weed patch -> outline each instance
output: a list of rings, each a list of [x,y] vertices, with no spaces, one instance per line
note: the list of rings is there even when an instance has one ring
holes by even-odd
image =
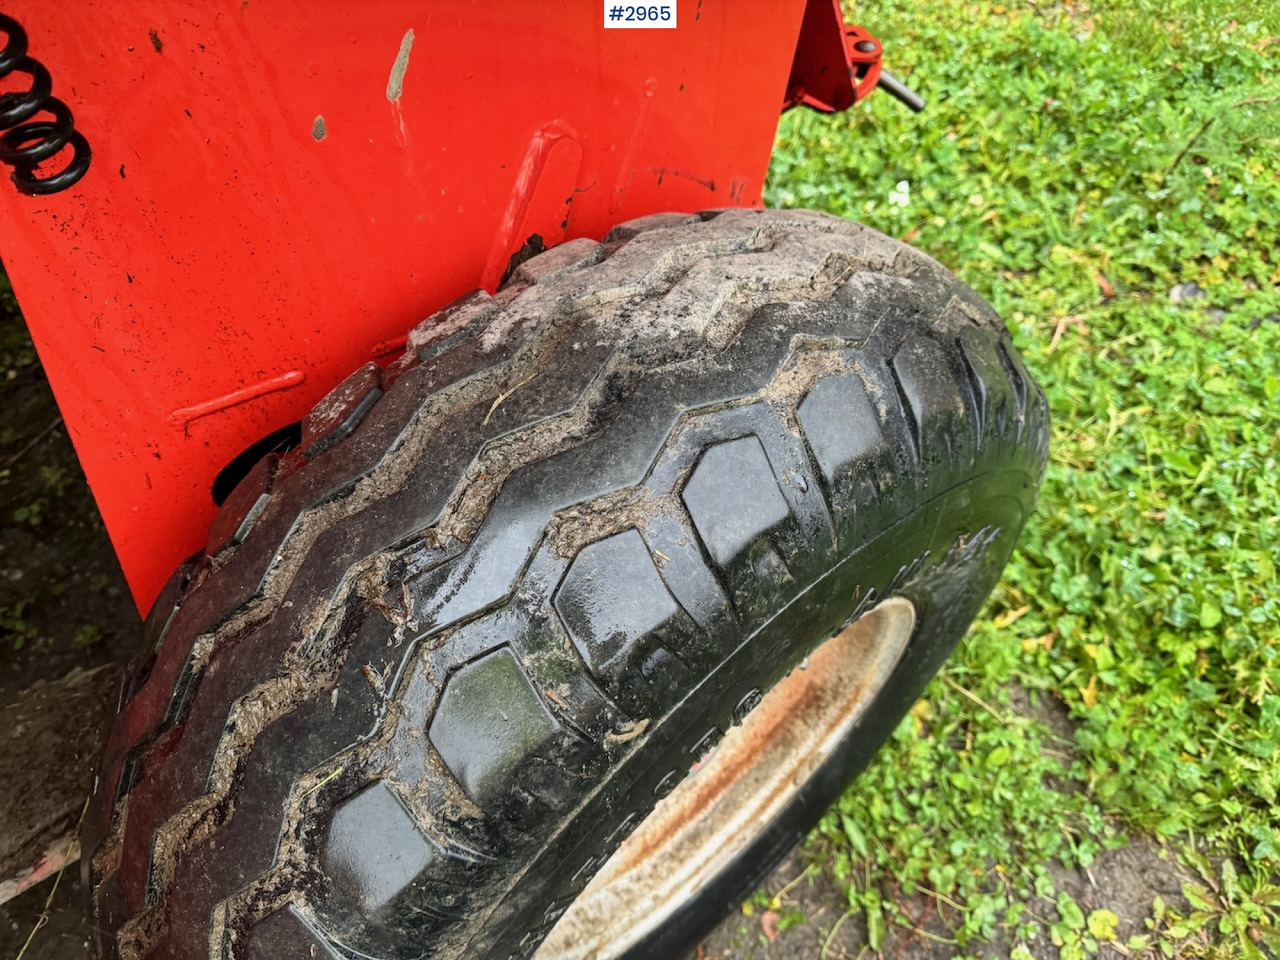
[[[1203,882],[1186,887],[1187,910],[1152,897],[1146,932],[1118,945],[1135,954],[1260,957],[1280,946],[1280,695],[1280,592],[1275,588],[1280,537],[1280,39],[1280,6],[1128,0],[1058,5],[888,1],[852,14],[884,39],[890,65],[931,101],[927,113],[913,118],[884,95],[834,118],[793,111],[783,119],[767,193],[770,205],[816,207],[852,217],[917,245],[954,269],[1001,312],[1049,399],[1054,425],[1052,460],[1036,514],[984,617],[876,762],[822,823],[813,840],[870,924],[907,922],[894,897],[922,892],[937,898],[959,951],[997,936],[1022,951],[1046,934],[1066,959],[1091,955],[1116,938],[1114,911],[1084,911],[1054,885],[1051,863],[1089,868],[1102,850],[1151,836]],[[1057,734],[1023,702],[1068,711],[1072,727]]]

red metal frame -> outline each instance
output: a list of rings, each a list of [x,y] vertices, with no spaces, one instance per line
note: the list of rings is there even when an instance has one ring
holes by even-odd
[[[847,109],[871,93],[880,81],[882,47],[881,42],[861,26],[845,26],[839,0],[809,0],[805,9],[787,89],[787,106],[806,106],[822,112],[835,112]]]
[[[366,360],[393,357],[409,327],[463,292],[497,285],[510,258],[535,233],[548,245],[579,236],[601,237],[616,222],[658,211],[759,204],[780,104],[793,102],[837,110],[851,81],[849,42],[834,0],[681,0],[676,30],[605,29],[599,0],[556,3],[390,0],[367,4],[271,0],[169,0],[143,5],[94,0],[65,4],[20,0],[10,7],[94,150],[93,167],[71,191],[37,199],[0,187],[0,252],[137,602],[144,613],[178,561],[201,547],[214,508],[210,487],[217,472],[254,441],[302,417],[333,385]],[[796,76],[829,75],[820,95],[814,79],[796,99]]]

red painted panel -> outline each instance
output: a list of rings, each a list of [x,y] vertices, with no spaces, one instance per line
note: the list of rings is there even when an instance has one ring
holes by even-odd
[[[179,559],[200,547],[213,509],[209,488],[215,473],[250,442],[300,417],[335,383],[440,305],[481,284],[491,287],[531,232],[550,240],[602,235],[617,221],[661,210],[757,204],[804,7],[803,0],[680,0],[676,30],[605,30],[599,0],[556,3],[388,0],[366,3],[242,0],[216,3],[19,0],[8,5],[95,151],[92,169],[71,191],[46,198],[26,197],[0,182],[0,250],[139,606],[145,610]]]

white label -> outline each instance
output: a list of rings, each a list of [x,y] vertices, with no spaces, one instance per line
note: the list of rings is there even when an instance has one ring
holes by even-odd
[[[677,6],[674,0],[662,3],[640,4],[617,3],[605,0],[604,7],[604,27],[609,28],[675,28],[677,24]]]

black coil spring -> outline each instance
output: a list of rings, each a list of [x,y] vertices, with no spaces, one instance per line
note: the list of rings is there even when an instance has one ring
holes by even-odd
[[[25,91],[0,93],[0,128],[5,131],[0,137],[0,161],[13,166],[12,180],[22,193],[30,195],[47,195],[67,189],[80,180],[87,171],[91,160],[90,146],[84,136],[74,129],[74,119],[70,110],[63,102],[51,96],[52,82],[49,72],[42,64],[27,55],[28,39],[25,30],[10,17],[0,14],[0,30],[7,35],[7,41],[0,53],[0,80],[15,72],[31,76],[31,87]],[[36,166],[55,155],[69,143],[73,149],[72,160],[58,172],[43,178],[36,176]],[[51,121],[28,121],[42,110],[54,116]]]

